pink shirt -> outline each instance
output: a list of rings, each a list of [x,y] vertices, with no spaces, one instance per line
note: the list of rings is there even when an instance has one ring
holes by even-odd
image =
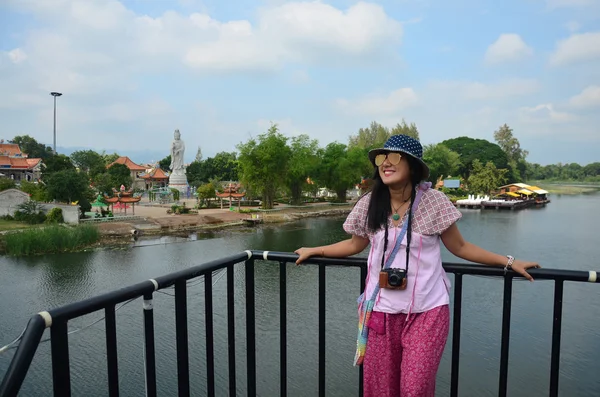
[[[448,303],[450,283],[442,266],[440,247],[440,235],[463,215],[457,210],[444,193],[433,189],[429,189],[424,192],[416,212],[413,215],[410,260],[407,274],[408,284],[405,290],[381,289],[374,307],[375,312],[398,313],[423,312]],[[367,214],[371,193],[368,193],[356,204],[343,225],[344,230],[348,233],[368,238],[371,246],[368,258],[368,268],[365,293],[366,298],[370,299],[374,289],[379,280],[385,229],[372,233],[367,228]],[[407,240],[405,235],[391,268],[406,268],[406,248]],[[388,220],[388,248],[386,256],[392,251],[396,238],[400,233],[401,227],[394,227],[391,216]]]

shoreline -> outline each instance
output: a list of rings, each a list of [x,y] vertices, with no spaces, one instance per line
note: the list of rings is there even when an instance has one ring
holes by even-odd
[[[272,211],[245,213],[240,213],[236,211],[224,210],[205,212],[201,209],[198,214],[184,215],[170,215],[162,217],[149,217],[102,223],[97,224],[101,234],[100,241],[96,244],[107,244],[112,245],[125,237],[153,237],[174,236],[196,232],[240,228],[254,228],[260,225],[293,222],[305,218],[330,217],[347,215],[352,210],[352,203],[334,208],[324,205],[320,208],[310,207],[304,208],[298,207],[282,208]],[[129,244],[130,240],[122,241]]]

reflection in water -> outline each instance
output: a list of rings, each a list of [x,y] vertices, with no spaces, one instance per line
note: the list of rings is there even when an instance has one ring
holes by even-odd
[[[178,237],[140,238],[129,248],[18,259],[0,257],[0,345],[10,342],[20,332],[32,313],[102,293],[247,249],[292,251],[299,247],[331,243],[346,237],[341,227],[344,218],[316,218],[283,225],[266,225],[193,234]],[[600,216],[597,210],[600,196],[596,194],[554,198],[548,207],[513,212],[464,210],[459,226],[466,239],[500,253],[539,261],[545,267],[580,269],[594,268],[600,249],[595,232]],[[490,278],[470,276],[464,278],[461,344],[460,395],[487,396],[497,395],[503,292],[502,281]],[[509,395],[546,396],[548,391],[552,317],[553,283],[538,280],[534,283],[514,282],[510,348]],[[600,307],[594,304],[600,292],[597,285],[569,283],[565,286],[560,388],[561,396],[594,396],[600,388],[600,360],[596,353],[600,347]],[[317,395],[318,275],[316,266],[287,264],[288,370],[289,395],[312,396]],[[327,395],[357,395],[357,369],[352,366],[356,334],[356,299],[359,293],[359,270],[351,268],[328,268],[326,273]],[[279,263],[256,261],[257,386],[260,395],[271,396],[279,393]],[[102,322],[69,336],[74,395],[107,395],[104,328]],[[121,393],[127,396],[144,396],[142,304],[138,299],[119,310],[117,320]],[[154,295],[158,387],[159,395],[173,395],[177,389],[173,289]],[[205,357],[204,280],[191,281],[188,290],[190,365],[193,395],[205,395]],[[226,275],[223,271],[214,274],[213,286],[217,395],[227,395],[228,373],[227,350]],[[245,285],[243,264],[234,270],[236,307],[235,314],[238,394],[245,394]],[[39,347],[22,395],[46,396],[51,377],[48,342]],[[448,396],[451,344],[449,339],[438,376],[438,396]],[[101,317],[101,312],[70,322],[71,331],[86,326]],[[0,374],[4,374],[12,352],[0,356]],[[444,250],[443,259],[459,261]]]

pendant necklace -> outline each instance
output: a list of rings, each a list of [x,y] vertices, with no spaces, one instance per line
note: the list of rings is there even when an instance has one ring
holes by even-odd
[[[393,204],[392,207],[395,213],[392,215],[392,219],[395,221],[396,221],[400,220],[400,216],[398,213],[398,212],[403,205],[404,204],[411,198],[409,196],[409,198],[403,201],[398,208],[399,209],[394,208]]]

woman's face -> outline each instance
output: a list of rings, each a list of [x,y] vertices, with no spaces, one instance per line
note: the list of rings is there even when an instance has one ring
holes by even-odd
[[[407,155],[401,154],[402,156],[398,164],[393,165],[387,157],[383,162],[378,168],[380,177],[385,185],[391,186],[400,185],[398,186],[404,185],[408,182],[410,182],[410,171],[409,164],[407,159]]]

